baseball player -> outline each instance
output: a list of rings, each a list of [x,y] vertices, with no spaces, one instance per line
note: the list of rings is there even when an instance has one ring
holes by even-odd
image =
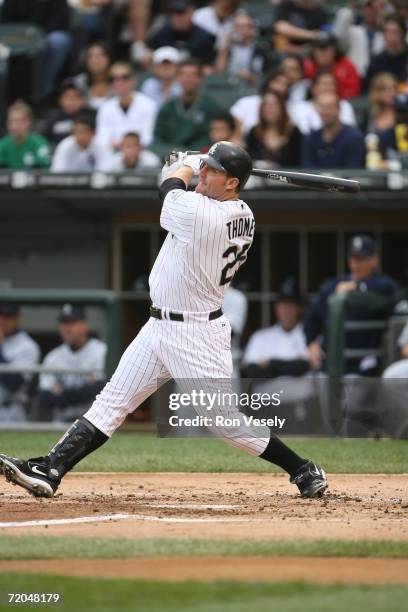
[[[240,147],[225,140],[213,145],[205,156],[178,154],[176,161],[165,165],[159,190],[162,201],[160,224],[168,233],[152,269],[149,280],[151,300],[150,318],[124,353],[114,374],[86,413],[75,421],[47,456],[23,460],[0,455],[0,469],[8,480],[23,487],[36,496],[52,497],[64,475],[82,459],[107,441],[130,413],[134,410],[163,383],[175,378],[215,382],[230,381],[232,374],[232,362],[230,346],[231,328],[222,310],[223,297],[236,271],[245,260],[253,239],[255,222],[250,207],[238,196],[252,171],[251,157]],[[232,445],[280,466],[290,474],[290,481],[297,485],[303,497],[320,497],[327,487],[325,471],[312,462],[297,455],[265,427],[261,432],[244,426],[234,427],[219,427],[215,433]],[[194,174],[200,175],[195,193],[187,190]],[[226,412],[237,417],[241,416],[236,406],[230,406]]]

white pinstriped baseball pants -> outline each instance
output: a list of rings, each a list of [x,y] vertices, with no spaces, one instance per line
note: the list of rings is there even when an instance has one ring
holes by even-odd
[[[231,392],[231,383],[233,366],[230,348],[231,327],[226,317],[222,316],[212,321],[201,322],[187,321],[180,322],[150,318],[124,353],[114,374],[84,416],[96,427],[106,435],[110,437],[130,413],[163,384],[171,379],[197,381],[207,391]],[[253,455],[259,455],[263,453],[270,439],[269,428],[251,428],[242,424],[238,427],[209,427],[217,437],[221,437],[228,443]],[[213,415],[220,414],[227,417],[240,417],[237,406],[230,405],[225,407],[214,407]],[[208,415],[205,407],[193,407],[197,414]]]

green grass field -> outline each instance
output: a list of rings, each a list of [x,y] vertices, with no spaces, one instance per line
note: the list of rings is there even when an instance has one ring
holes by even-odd
[[[63,604],[57,606],[47,605],[35,609],[61,609],[65,612],[115,612],[119,611],[154,612],[287,612],[384,612],[399,612],[405,608],[408,597],[408,586],[325,586],[296,583],[253,583],[225,581],[206,583],[188,581],[177,583],[67,577],[27,574],[2,574],[0,578],[0,593],[11,592],[60,592],[64,598]],[[226,557],[250,555],[273,556],[288,555],[303,556],[408,558],[408,542],[364,540],[360,541],[345,540],[257,541],[246,539],[244,532],[241,540],[161,539],[85,539],[76,537],[0,535],[0,560],[79,558],[121,558],[162,556],[182,556],[222,555]],[[227,446],[221,440],[205,439],[160,439],[154,436],[131,433],[118,433],[108,443],[77,466],[78,471],[193,472],[267,472],[275,469],[270,464]],[[408,473],[407,441],[388,440],[304,439],[297,438],[285,440],[302,456],[313,458],[332,473]],[[0,432],[0,451],[13,456],[29,457],[46,454],[60,434],[31,432],[17,433]]]
[[[362,541],[348,540],[263,540],[218,540],[188,539],[146,539],[138,540],[126,539],[43,536],[39,538],[35,536],[6,536],[0,535],[0,560],[75,558],[129,558],[149,556],[203,556],[210,555],[227,556],[247,556],[251,555],[266,556],[365,557],[408,558],[408,542],[400,542],[384,540],[366,540]]]
[[[169,472],[269,472],[275,468],[270,464],[232,448],[220,440],[197,438],[163,439],[154,436],[131,433],[118,433],[98,451],[88,457],[75,468],[80,471]],[[401,440],[392,440],[313,438],[285,439],[299,455],[313,459],[324,466],[327,471],[333,473],[408,473],[408,442]],[[0,432],[0,452],[13,456],[28,457],[46,454],[60,436],[54,433],[14,432]]]
[[[299,583],[244,583],[223,581],[208,583],[193,582],[175,583],[159,583],[155,582],[107,579],[103,581],[89,578],[72,578],[52,576],[3,574],[0,578],[0,589],[3,593],[3,602],[8,592],[31,592],[60,593],[63,598],[63,604],[54,606],[41,606],[42,610],[56,610],[61,609],[65,612],[95,611],[100,612],[178,612],[182,610],[190,612],[272,612],[367,612],[400,612],[405,609],[408,593],[408,588],[401,586],[353,587],[335,586],[318,586]],[[41,609],[37,606],[20,606],[24,608]]]

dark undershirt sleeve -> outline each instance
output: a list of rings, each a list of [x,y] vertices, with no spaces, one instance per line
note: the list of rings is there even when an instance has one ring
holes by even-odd
[[[178,178],[168,178],[160,185],[159,190],[159,196],[162,203],[167,194],[172,190],[177,189],[181,189],[185,191],[187,190],[186,184],[182,179]]]

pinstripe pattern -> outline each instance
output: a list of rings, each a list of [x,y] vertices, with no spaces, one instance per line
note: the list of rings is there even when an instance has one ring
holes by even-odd
[[[110,437],[128,415],[132,412],[163,383],[172,378],[181,381],[187,392],[199,387],[209,393],[220,392],[231,393],[232,361],[230,344],[231,328],[225,316],[209,321],[208,313],[221,307],[230,279],[246,258],[246,254],[236,261],[243,248],[251,246],[254,230],[253,215],[247,204],[240,200],[219,202],[198,194],[176,189],[169,192],[164,201],[160,219],[161,225],[168,233],[151,272],[149,280],[152,302],[161,309],[165,320],[150,319],[124,353],[116,371],[85,416],[99,429]],[[241,426],[233,428],[214,428],[214,433],[230,444],[255,455],[262,454],[269,441],[269,429],[256,430]],[[234,406],[214,407],[214,418],[218,413],[232,418],[239,416],[238,407]],[[167,320],[168,310],[182,312],[186,319],[182,322]],[[207,414],[204,406],[196,410],[198,414]]]

